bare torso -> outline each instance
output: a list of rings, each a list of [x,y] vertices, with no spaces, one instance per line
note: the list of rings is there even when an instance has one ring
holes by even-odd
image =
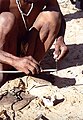
[[[23,22],[22,17],[19,10],[18,9],[16,2],[16,0],[0,0],[0,13],[3,12],[8,12],[8,11],[14,14],[17,19],[18,27],[19,30],[18,31],[20,30],[21,31],[17,34],[21,35],[25,33],[25,27]],[[26,19],[26,21],[27,27],[30,28],[37,16],[40,12],[45,4],[45,0],[40,1],[42,0],[37,0],[39,1],[35,4],[34,5],[32,10],[29,16],[24,18]],[[21,9],[24,13],[28,13],[29,9],[31,8],[31,4],[30,4],[26,2],[23,1],[25,0],[19,0],[21,3]]]

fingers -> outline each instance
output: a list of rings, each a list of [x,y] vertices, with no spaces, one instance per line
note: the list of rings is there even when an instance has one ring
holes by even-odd
[[[62,47],[61,48],[61,52],[57,59],[58,60],[62,59],[68,52],[68,50],[66,46]]]
[[[32,74],[39,74],[40,70],[40,68],[39,63],[30,56],[29,58],[28,56],[27,70],[28,68],[29,74],[31,73]]]
[[[27,68],[23,70],[23,74],[24,73],[28,75],[32,74],[31,73]]]
[[[28,75],[35,74],[39,74],[40,70],[40,66],[38,62],[35,60],[33,60],[35,59],[30,56],[25,57],[19,58],[18,56],[18,59],[14,60],[14,65],[13,65],[17,70],[21,71],[26,74]]]
[[[39,74],[39,69],[38,65],[37,65],[30,61],[29,65],[28,63],[28,68],[29,72],[31,72],[33,74]]]
[[[68,53],[68,49],[66,45],[64,43],[60,44],[62,43],[58,44],[55,45],[55,50],[53,54],[54,54],[54,59],[60,60],[61,59]]]

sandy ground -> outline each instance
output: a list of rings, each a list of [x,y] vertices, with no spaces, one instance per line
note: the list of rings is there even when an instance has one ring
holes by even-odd
[[[0,89],[0,94],[7,90],[11,93],[11,89],[14,87],[18,88],[19,84],[21,78],[24,84],[25,84],[23,89],[25,89],[25,94],[23,91],[22,95],[24,95],[23,100],[19,101],[16,103],[12,105],[15,101],[15,97],[10,94],[2,98],[0,102],[0,111],[4,110],[8,113],[4,115],[0,113],[0,117],[4,119],[5,120],[5,116],[8,117],[8,120],[83,120],[83,70],[83,11],[79,10],[75,6],[71,4],[69,0],[64,0],[66,1],[62,2],[59,0],[60,6],[65,18],[67,26],[66,29],[65,37],[65,41],[69,49],[69,53],[68,54],[64,59],[57,63],[57,65],[58,71],[47,73],[43,73],[38,76],[33,77],[29,76],[29,77],[26,76],[12,80],[3,85]],[[42,62],[42,67],[45,68],[56,68],[56,64],[52,57],[53,57],[52,53],[53,55],[54,43],[51,48],[45,57]]]

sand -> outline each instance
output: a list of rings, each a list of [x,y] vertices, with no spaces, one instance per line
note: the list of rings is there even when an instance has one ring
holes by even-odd
[[[16,96],[9,95],[9,97],[5,96],[6,101],[4,100],[0,101],[0,111],[4,110],[3,109],[7,111],[7,115],[9,116],[9,119],[16,120],[83,120],[83,70],[83,11],[82,11],[74,6],[76,5],[72,5],[69,0],[65,0],[65,1],[58,0],[62,11],[64,15],[67,24],[65,36],[65,42],[69,48],[69,52],[65,58],[58,62],[57,66],[58,70],[56,73],[56,71],[48,73],[43,73],[40,75],[34,77],[30,76],[25,76],[21,78],[17,78],[6,83],[0,88],[0,94],[6,90],[10,91],[14,87],[18,87],[20,79],[25,83],[25,93],[21,94],[24,95],[24,101],[20,101],[16,104],[13,105],[14,110],[11,109],[12,102],[14,101],[15,97]],[[47,68],[56,69],[56,64],[53,58],[54,43],[51,48],[48,52],[46,56],[44,58],[41,65],[45,69]],[[5,118],[5,117],[6,116],[2,115],[0,117]],[[51,100],[47,99],[48,97],[49,95]],[[31,98],[26,96],[31,95]],[[22,109],[22,102],[24,106]],[[55,100],[55,105],[54,103]]]

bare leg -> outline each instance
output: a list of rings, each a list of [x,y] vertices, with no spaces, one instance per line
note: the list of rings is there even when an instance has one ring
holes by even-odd
[[[61,19],[60,18],[60,14],[56,12],[44,11],[40,13],[35,22],[33,26],[34,32],[33,30],[32,36],[35,35],[37,39],[33,40],[31,39],[33,38],[29,38],[33,41],[30,41],[29,45],[31,46],[28,48],[27,55],[30,53],[32,53],[33,57],[38,61],[40,61],[47,51],[51,46],[57,36],[58,32],[59,32]],[[34,47],[34,51],[33,52],[31,48],[32,48]],[[34,46],[33,45],[34,43]]]
[[[0,14],[0,51],[5,51],[10,53],[14,55],[16,55],[16,48],[17,50],[16,45],[17,40],[16,37],[17,37],[16,26],[14,26],[15,24],[15,19],[14,15],[8,12],[4,12]],[[0,63],[0,70],[7,70],[11,69],[11,65],[10,67],[9,65]],[[7,75],[0,74],[0,83],[3,79],[3,83],[4,82],[3,78],[4,80],[6,76]]]
[[[57,36],[57,38],[61,36],[63,37],[64,40],[64,38],[66,27],[66,22],[63,15],[61,13],[61,24],[59,32]]]

